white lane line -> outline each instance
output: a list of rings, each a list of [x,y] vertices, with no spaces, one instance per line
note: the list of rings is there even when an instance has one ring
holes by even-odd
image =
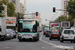
[[[5,47],[6,49],[10,49],[12,47]]]
[[[45,47],[42,46],[42,48],[46,49],[45,48]]]
[[[41,35],[40,40],[41,41],[48,44],[52,45],[52,47],[63,49],[74,49],[74,46],[67,46],[57,45],[46,41],[42,40],[43,35]]]

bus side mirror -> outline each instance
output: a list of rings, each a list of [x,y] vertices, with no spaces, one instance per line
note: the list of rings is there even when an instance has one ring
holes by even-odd
[[[36,21],[36,25],[39,26],[39,22]]]
[[[39,23],[37,23],[37,26],[39,26]]]

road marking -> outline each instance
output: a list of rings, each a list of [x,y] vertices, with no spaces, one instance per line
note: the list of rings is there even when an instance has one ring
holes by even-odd
[[[46,48],[44,47],[42,46],[42,48]]]
[[[12,47],[5,47],[6,49],[10,49]]]
[[[50,43],[46,41],[42,40],[43,35],[41,35],[40,40],[41,41],[48,44],[52,45],[52,47],[63,49],[74,49],[74,46],[66,46],[58,45],[51,43]]]

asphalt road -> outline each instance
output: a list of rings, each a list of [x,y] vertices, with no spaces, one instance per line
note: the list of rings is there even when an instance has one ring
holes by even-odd
[[[74,48],[75,44],[75,43],[66,42],[62,43],[61,43],[57,40],[52,40],[50,41],[48,37],[43,36],[42,31],[40,34],[40,40],[36,42],[35,42],[31,40],[32,41],[28,40],[21,42],[19,42],[18,39],[13,39],[4,41],[0,41],[0,50],[65,50],[63,49],[68,48],[71,50],[75,50],[75,46]],[[64,47],[65,45],[65,48]]]

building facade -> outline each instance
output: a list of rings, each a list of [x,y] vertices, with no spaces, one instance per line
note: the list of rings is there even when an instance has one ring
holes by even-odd
[[[61,8],[62,10],[66,10],[66,7],[69,0],[61,0]],[[61,14],[66,17],[67,17],[67,11],[62,11]]]
[[[24,0],[24,14],[26,14],[26,0]]]
[[[20,5],[20,13],[24,14],[24,6],[21,2]]]

